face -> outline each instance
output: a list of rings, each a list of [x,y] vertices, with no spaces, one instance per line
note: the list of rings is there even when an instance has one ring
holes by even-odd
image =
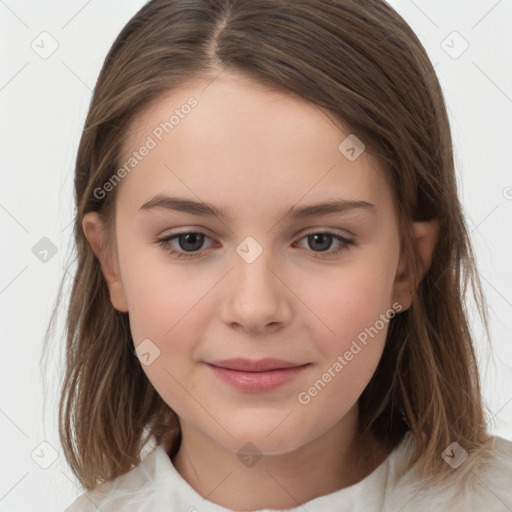
[[[208,82],[189,84],[162,97],[134,121],[121,158],[123,163],[136,159],[117,187],[116,224],[117,261],[109,282],[112,303],[119,310],[128,311],[132,335],[147,376],[159,394],[185,423],[220,445],[234,452],[249,441],[265,454],[287,453],[321,436],[347,417],[374,373],[382,353],[393,305],[396,309],[399,263],[399,234],[391,192],[377,164],[363,151],[355,160],[359,150],[325,112],[310,103],[225,72],[206,87]],[[344,200],[360,204],[326,211],[305,207]],[[215,213],[167,198],[212,204]]]

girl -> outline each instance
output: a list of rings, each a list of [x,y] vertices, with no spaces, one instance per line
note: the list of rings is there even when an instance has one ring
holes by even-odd
[[[67,512],[281,510],[306,511],[512,510],[512,443],[487,432],[473,344],[464,302],[468,283],[485,322],[486,315],[465,220],[457,193],[449,125],[441,88],[424,49],[406,22],[382,0],[151,0],[132,18],[113,44],[98,79],[79,148],[75,176],[77,268],[68,311],[65,377],[59,415],[61,440],[68,463],[87,492],[67,508]]]

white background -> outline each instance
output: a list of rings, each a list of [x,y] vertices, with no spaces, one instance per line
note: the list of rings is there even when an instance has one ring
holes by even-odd
[[[50,353],[44,396],[40,362],[42,340],[62,274],[69,262],[74,209],[72,188],[74,160],[91,93],[105,56],[119,31],[144,2],[140,0],[55,0],[51,3],[32,0],[0,0],[0,27],[3,61],[0,71],[1,151],[0,226],[3,242],[0,284],[1,338],[2,342],[0,414],[1,450],[0,512],[62,511],[81,491],[63,457],[56,430],[59,365],[57,353]],[[446,96],[455,144],[458,180],[485,291],[489,303],[493,353],[488,355],[479,320],[474,318],[490,430],[512,441],[512,278],[511,261],[512,177],[511,166],[512,72],[511,61],[512,39],[512,2],[508,0],[392,0],[392,4],[415,30],[432,58]],[[43,60],[30,46],[43,31],[49,32],[59,45],[56,53]],[[32,252],[33,246],[45,236],[56,245],[57,254],[44,264]],[[33,450],[47,459],[55,449],[59,458],[47,469],[42,469],[31,457]],[[464,42],[452,32],[457,31],[470,45],[459,58],[452,58]],[[62,339],[63,324],[59,322],[57,334]]]

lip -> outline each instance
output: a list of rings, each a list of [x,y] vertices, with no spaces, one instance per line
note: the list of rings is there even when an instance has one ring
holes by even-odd
[[[223,360],[208,362],[206,364],[221,381],[233,387],[242,391],[253,392],[266,392],[271,391],[291,381],[309,365],[309,363],[297,363],[273,358],[269,358],[258,360],[252,360],[240,358]]]
[[[274,358],[266,358],[258,360],[254,360],[243,358],[233,358],[233,359],[213,361],[206,363],[214,366],[227,369],[249,372],[260,372],[279,369],[287,369],[301,366],[305,363],[297,363]]]

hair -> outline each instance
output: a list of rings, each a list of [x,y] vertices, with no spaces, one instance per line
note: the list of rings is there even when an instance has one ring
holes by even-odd
[[[66,316],[65,370],[59,403],[59,434],[66,459],[82,485],[88,490],[125,473],[141,462],[141,450],[150,437],[169,446],[171,455],[177,452],[181,439],[179,419],[153,388],[134,353],[128,315],[113,308],[100,264],[83,233],[82,220],[86,212],[97,211],[104,222],[109,245],[113,243],[116,188],[100,201],[92,192],[111,178],[121,164],[119,156],[132,122],[144,109],[170,91],[192,80],[230,71],[304,99],[328,111],[366,144],[366,150],[385,169],[398,213],[401,251],[416,286],[411,306],[390,319],[384,351],[372,379],[359,398],[359,429],[372,433],[381,443],[396,447],[407,431],[412,432],[416,448],[410,464],[418,463],[418,471],[434,483],[463,479],[490,455],[476,359],[466,300],[469,286],[488,335],[487,311],[465,220],[457,192],[451,133],[442,89],[424,47],[407,23],[382,0],[152,0],[136,13],[119,34],[108,53],[95,87],[77,153],[74,183],[76,210],[74,234],[76,268]],[[438,220],[439,236],[430,267],[424,275],[414,238],[412,222]],[[456,472],[440,457],[443,451],[456,440],[470,455]]]

